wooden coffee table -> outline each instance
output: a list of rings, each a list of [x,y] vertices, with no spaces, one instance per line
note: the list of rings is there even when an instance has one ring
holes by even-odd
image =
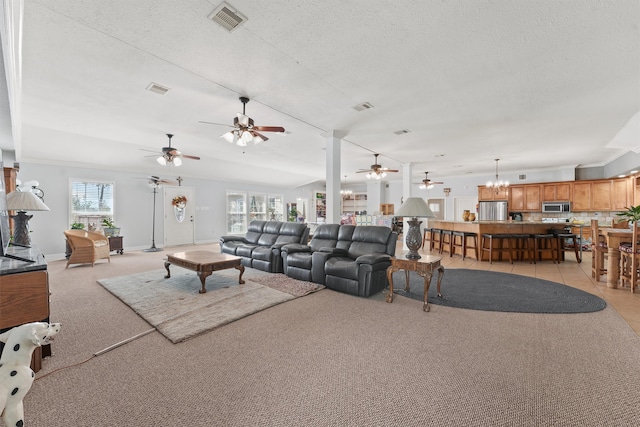
[[[425,255],[418,259],[414,259],[406,258],[405,253],[391,258],[391,264],[387,270],[387,276],[389,284],[389,293],[386,298],[386,302],[391,303],[393,300],[393,278],[392,274],[400,270],[405,270],[406,285],[405,286],[405,292],[410,292],[409,277],[409,272],[414,271],[424,279],[423,311],[427,311],[431,310],[428,304],[428,292],[434,271],[438,270],[437,291],[438,297],[441,297],[441,283],[444,273],[444,268],[441,264],[441,256]]]
[[[167,259],[164,264],[167,271],[165,278],[170,278],[170,271],[169,266],[173,264],[196,272],[201,281],[202,287],[199,293],[206,293],[205,281],[207,277],[211,275],[213,271],[234,268],[240,271],[239,278],[239,284],[244,284],[245,282],[242,278],[245,268],[241,263],[241,257],[217,253],[212,251],[196,250],[197,251],[180,252],[167,255]]]

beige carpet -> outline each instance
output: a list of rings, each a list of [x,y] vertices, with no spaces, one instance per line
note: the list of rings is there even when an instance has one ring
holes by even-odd
[[[178,343],[270,307],[316,291],[324,287],[310,283],[289,279],[283,275],[264,275],[254,271],[244,276],[245,284],[238,284],[238,272],[234,270],[216,272],[206,280],[207,293],[202,294],[198,292],[201,288],[200,280],[194,272],[173,268],[170,278],[164,278],[167,270],[159,270],[98,280],[100,284],[126,304],[172,342]]]

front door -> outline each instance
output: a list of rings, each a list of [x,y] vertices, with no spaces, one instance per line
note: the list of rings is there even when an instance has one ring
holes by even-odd
[[[163,204],[164,210],[164,228],[165,246],[172,246],[194,244],[194,230],[195,192],[192,187],[172,186],[164,186],[164,200]]]

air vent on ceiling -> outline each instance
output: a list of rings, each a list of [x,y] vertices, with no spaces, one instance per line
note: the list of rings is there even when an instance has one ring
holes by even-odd
[[[152,82],[145,89],[149,91],[157,94],[164,95],[169,91],[169,88],[163,86]]]
[[[234,9],[227,3],[223,2],[207,17],[215,22],[230,32],[234,31],[238,27],[249,19]]]
[[[402,130],[394,131],[393,133],[397,135],[401,135],[410,133],[410,130],[404,129]]]
[[[367,110],[373,108],[373,106],[368,102],[364,102],[364,103],[357,105],[353,107],[356,111],[362,111]]]
[[[525,174],[521,174],[520,176],[519,174],[519,180],[526,180],[526,176]]]

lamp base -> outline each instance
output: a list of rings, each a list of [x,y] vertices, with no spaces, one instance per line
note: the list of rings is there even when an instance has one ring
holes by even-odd
[[[406,258],[411,259],[419,259],[422,257],[418,252],[422,244],[422,238],[420,234],[420,227],[421,221],[414,217],[412,220],[407,221],[409,228],[406,235],[406,243],[409,253],[405,255]]]
[[[28,226],[28,222],[34,215],[28,215],[23,211],[18,211],[17,215],[10,216],[14,221],[14,229],[13,242],[14,244],[26,247],[31,247],[30,234]]]

